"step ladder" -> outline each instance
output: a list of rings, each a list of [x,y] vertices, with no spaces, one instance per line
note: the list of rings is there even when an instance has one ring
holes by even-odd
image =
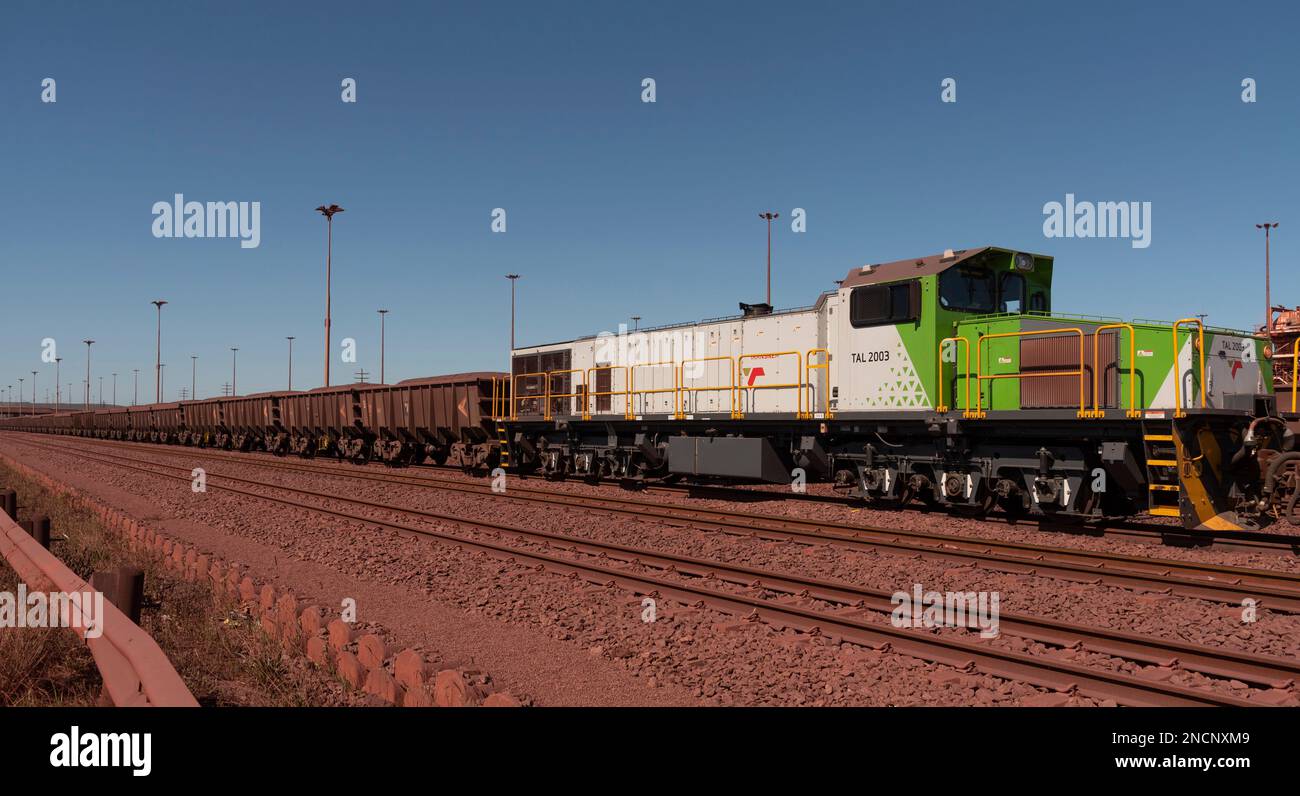
[[[1181,517],[1179,474],[1177,451],[1172,433],[1152,433],[1144,422],[1143,427],[1143,443],[1149,493],[1148,512],[1154,516]]]
[[[506,470],[510,470],[508,431],[504,422],[499,417],[495,422],[499,443],[499,466]]]

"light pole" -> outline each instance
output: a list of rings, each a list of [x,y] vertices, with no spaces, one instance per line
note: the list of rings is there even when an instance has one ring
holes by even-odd
[[[37,388],[37,378],[38,371],[34,370],[32,371],[33,381],[33,390],[32,413],[34,415],[36,414]]]
[[[515,292],[515,283],[520,278],[520,274],[508,274],[504,277],[510,280],[511,290],[511,349],[513,353],[515,346],[515,309],[516,305]]]
[[[112,405],[116,406],[116,381],[117,373],[113,372],[112,375]]]
[[[287,390],[292,391],[292,349],[294,336],[287,336],[289,352],[288,363],[288,385]]]
[[[191,355],[192,363],[192,383],[190,396],[191,400],[197,400],[196,382],[197,362],[197,355]]]
[[[771,306],[771,223],[774,219],[779,218],[779,213],[771,212],[759,213],[759,218],[767,220],[767,295],[766,302],[769,307]]]
[[[163,379],[163,376],[165,372],[165,363],[159,363],[159,378],[160,392],[161,390],[161,385],[165,383]]]
[[[1266,292],[1266,321],[1264,327],[1264,332],[1271,337],[1272,325],[1272,313],[1270,289],[1270,230],[1278,226],[1278,222],[1266,222],[1262,224],[1256,224],[1257,229],[1264,229],[1266,237],[1266,278],[1265,282]]]
[[[376,310],[381,317],[381,373],[380,384],[386,383],[385,378],[385,317],[389,310],[385,309]]]
[[[55,357],[56,367],[55,401],[55,411],[58,412],[60,401],[60,369],[61,357]]]
[[[631,318],[634,322],[634,331],[639,330],[639,321],[641,318],[641,316],[631,316]]]
[[[324,386],[328,387],[330,383],[330,362],[331,356],[330,341],[331,319],[331,288],[332,266],[332,219],[335,214],[345,210],[336,204],[318,206],[316,210],[327,218],[327,268],[326,291],[325,338],[325,353]]]
[[[133,400],[132,405],[138,405],[138,375],[139,369],[133,369],[134,377],[134,387]]]
[[[16,406],[15,414],[21,416],[21,402],[23,399],[23,383],[25,382],[25,378],[18,378],[19,383],[19,394]]]
[[[87,366],[85,386],[85,410],[89,411],[90,405],[90,383],[91,355],[91,346],[95,341],[90,339],[82,340],[87,346]]]
[[[237,351],[240,350],[236,347],[232,347],[232,371],[231,394],[232,397],[237,395],[236,389],[237,379]]]
[[[103,379],[102,375],[98,377],[99,386],[98,395],[98,402],[101,407],[104,405],[103,396]]]
[[[161,381],[161,360],[160,356],[161,342],[161,307],[169,302],[162,300],[155,300],[151,302],[157,307],[157,336],[156,359],[156,402],[161,403],[162,398]]]

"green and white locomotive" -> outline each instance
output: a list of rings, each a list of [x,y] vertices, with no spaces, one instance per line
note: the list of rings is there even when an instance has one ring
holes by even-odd
[[[1251,528],[1282,516],[1294,520],[1300,452],[1293,452],[1295,416],[1279,414],[1264,340],[1250,333],[1207,327],[1199,317],[1167,322],[1060,314],[1052,312],[1052,257],[985,246],[856,268],[811,307],[785,311],[745,304],[738,316],[514,349],[511,374],[498,388],[499,431],[509,467],[555,477],[764,481],[830,480],[865,500],[899,506],[915,501],[982,512],[999,506],[1010,513],[1085,518],[1122,517],[1145,513],[1180,517],[1187,527]]]

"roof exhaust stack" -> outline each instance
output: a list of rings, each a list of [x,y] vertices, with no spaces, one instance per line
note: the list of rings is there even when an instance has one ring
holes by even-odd
[[[739,307],[744,317],[754,317],[772,314],[772,305],[765,303],[761,303],[749,304],[744,302],[740,302]]]

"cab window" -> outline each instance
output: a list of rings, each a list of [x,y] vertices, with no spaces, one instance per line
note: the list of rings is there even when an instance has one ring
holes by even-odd
[[[1022,274],[1009,272],[1001,274],[1000,285],[1000,312],[1007,313],[1020,313],[1024,311],[1026,302],[1025,297],[1026,282]]]
[[[875,325],[894,324],[915,320],[919,317],[919,282],[912,280],[907,282],[891,284],[863,286],[853,289],[850,298],[850,323],[855,329]]]
[[[943,272],[939,278],[939,301],[941,306],[949,310],[980,313],[990,313],[995,311],[995,288],[993,276],[988,270],[981,268],[964,268],[959,266]]]
[[[1034,292],[1031,297],[1029,309],[1032,311],[1045,313],[1049,311],[1047,295],[1044,291],[1039,290]]]

